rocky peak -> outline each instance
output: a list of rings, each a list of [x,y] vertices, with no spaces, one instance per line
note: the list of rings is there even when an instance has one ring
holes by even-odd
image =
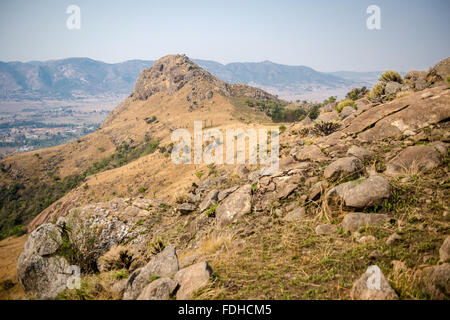
[[[226,86],[224,82],[218,79],[200,67],[192,61],[185,55],[178,55],[168,55],[156,61],[152,67],[142,71],[137,80],[134,91],[131,96],[138,100],[145,100],[154,94],[160,92],[165,92],[171,95],[183,88],[186,84],[190,83],[194,89],[200,81],[204,80],[213,86],[226,91]]]

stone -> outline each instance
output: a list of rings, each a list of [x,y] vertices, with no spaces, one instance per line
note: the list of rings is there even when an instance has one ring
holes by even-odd
[[[219,192],[218,190],[211,190],[205,197],[201,203],[200,202],[199,209],[202,213],[203,212],[207,210],[213,205],[217,203],[218,196]]]
[[[122,299],[123,295],[123,294],[125,291],[128,279],[122,279],[121,280],[110,283],[108,287],[109,290],[116,299]]]
[[[150,281],[151,277],[157,276],[158,277],[169,277],[174,275],[179,269],[178,260],[175,248],[171,246],[168,246],[161,252],[151,259],[146,266],[133,272],[129,277],[123,300],[133,300],[137,298]]]
[[[160,278],[153,281],[145,287],[141,293],[136,300],[169,300],[171,294],[173,293],[177,286],[177,282],[169,278],[165,277],[164,278]]]
[[[194,204],[188,203],[183,203],[178,206],[177,210],[181,215],[185,215],[190,213],[196,210],[196,206]]]
[[[450,297],[450,263],[445,263],[441,265],[424,268],[420,274],[418,275],[422,275],[423,282],[423,291],[430,296],[431,299],[436,300],[448,300]]]
[[[309,200],[317,200],[320,196],[326,189],[328,187],[328,183],[325,181],[319,181],[312,186],[309,196],[308,195]]]
[[[365,180],[364,180],[351,188],[346,192],[344,193],[343,198],[346,206],[360,209],[377,205],[378,206],[383,205],[384,201],[390,197],[392,192],[392,188],[387,180],[380,176],[372,176]],[[352,180],[350,183],[354,183]]]
[[[362,227],[369,226],[376,226],[381,225],[389,221],[389,217],[384,214],[377,214],[355,213],[350,213],[345,215],[342,222],[342,226],[345,231],[356,231]]]
[[[388,82],[385,87],[385,94],[388,95],[394,95],[401,90],[402,85],[400,83],[391,81],[392,82]]]
[[[348,117],[354,113],[356,111],[354,107],[350,106],[346,106],[341,110],[340,115],[341,119],[344,119]]]
[[[228,196],[234,192],[239,188],[239,186],[235,186],[224,190],[221,190],[218,195],[218,200],[219,202],[223,200]]]
[[[25,255],[36,254],[40,256],[46,256],[55,253],[62,243],[61,228],[51,223],[41,225],[30,234],[24,247],[24,251]]]
[[[450,236],[447,236],[444,242],[440,248],[439,250],[440,260],[442,262],[449,262],[450,258]]]
[[[331,112],[328,112],[322,113],[319,115],[315,121],[316,122],[332,122],[340,120],[338,114],[334,111]]]
[[[445,156],[447,152],[448,148],[448,145],[446,143],[439,141],[434,141],[436,142],[432,142],[431,145],[432,146],[443,156]]]
[[[201,262],[188,267],[183,269],[177,272],[174,277],[175,282],[179,284],[179,288],[176,295],[176,300],[188,300],[192,299],[195,293],[200,289],[207,285],[210,279],[212,273],[212,269],[207,262]]]
[[[301,220],[301,219],[305,217],[305,210],[303,207],[299,207],[299,208],[293,210],[288,213],[283,219],[284,221],[291,222],[297,222]]]
[[[337,160],[328,165],[324,172],[324,177],[331,180],[336,180],[336,179],[360,172],[363,168],[362,162],[356,157],[346,157]]]
[[[329,224],[321,224],[316,227],[315,231],[317,235],[329,235],[334,234],[337,230],[338,229],[337,225]]]
[[[300,161],[310,161],[308,160],[320,162],[329,159],[322,152],[320,148],[315,145],[310,145],[299,149],[293,156],[294,156],[295,160]]]
[[[358,158],[363,161],[365,161],[371,159],[374,155],[374,153],[362,147],[356,146],[352,146],[347,152],[347,156],[353,156]]]
[[[392,288],[379,267],[375,265],[368,267],[367,271],[355,282],[351,290],[351,299],[356,300],[398,300],[398,296]]]
[[[66,289],[68,280],[71,274],[69,274],[69,263],[62,257],[53,256],[62,244],[61,230],[58,226],[48,223],[40,226],[30,234],[22,252],[17,261],[17,277],[28,295],[41,299],[55,299],[60,292]]]
[[[360,243],[364,244],[367,243],[371,243],[376,242],[376,238],[374,236],[370,235],[366,236],[364,236],[358,239],[357,242]]]
[[[17,275],[20,282],[28,295],[40,299],[56,299],[58,294],[67,288],[67,284],[71,273],[69,273],[69,263],[62,257],[44,257],[37,254],[33,254],[29,255],[22,253],[18,259],[17,270]]]
[[[433,146],[419,145],[408,147],[402,151],[394,158],[386,164],[386,169],[385,173],[391,175],[405,174],[410,174],[417,173],[433,169],[440,165],[442,160],[442,156]]]
[[[230,195],[222,202],[218,206],[216,210],[216,220],[219,226],[223,227],[231,223],[237,219],[251,212],[252,204],[251,205],[252,195],[252,191],[251,186],[252,185],[248,184],[241,187],[236,191]]]

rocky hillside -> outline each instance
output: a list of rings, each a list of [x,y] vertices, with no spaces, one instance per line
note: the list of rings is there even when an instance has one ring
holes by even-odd
[[[11,279],[12,286],[23,286],[27,297],[69,299],[422,299],[450,299],[449,178],[449,143],[450,93],[448,81],[450,60],[446,59],[425,74],[411,72],[403,78],[395,72],[386,72],[368,94],[355,90],[348,100],[328,103],[314,122],[308,118],[296,123],[284,125],[280,137],[280,169],[275,175],[265,176],[254,166],[171,165],[161,149],[117,168],[96,172],[38,216],[31,225],[28,239],[17,263],[18,284]],[[111,138],[115,128],[126,128],[127,135],[136,132],[134,118],[143,118],[142,109],[151,110],[145,114],[150,117],[159,108],[156,118],[146,120],[159,131],[185,123],[188,129],[189,113],[202,114],[208,120],[215,115],[220,129],[244,123],[228,120],[234,112],[247,113],[230,103],[237,88],[249,97],[275,98],[256,89],[231,86],[213,77],[182,56],[164,57],[150,69],[141,73],[134,92],[110,117],[99,132]],[[69,264],[81,267],[82,279],[80,289],[66,289]],[[163,108],[169,103],[173,109],[179,103],[192,111]],[[368,281],[375,274],[379,287],[370,286]],[[226,115],[218,120],[217,112]]]

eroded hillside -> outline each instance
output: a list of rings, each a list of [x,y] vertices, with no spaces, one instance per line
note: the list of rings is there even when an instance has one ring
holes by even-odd
[[[31,235],[17,265],[17,276],[28,297],[71,299],[368,299],[448,299],[450,271],[449,208],[449,145],[450,91],[445,80],[448,73],[448,59],[427,73],[401,79],[391,72],[368,94],[351,101],[331,102],[324,107],[315,122],[308,118],[283,127],[280,137],[280,169],[275,175],[263,175],[257,166],[175,165],[166,157],[167,149],[146,155],[120,167],[93,174],[38,216],[30,226]],[[114,147],[130,137],[139,142],[149,130],[150,141],[160,137],[158,146],[169,146],[170,129],[185,128],[192,130],[193,121],[200,119],[220,129],[236,126],[258,127],[265,124],[248,123],[244,118],[253,110],[239,109],[229,101],[238,96],[276,101],[274,97],[246,86],[230,86],[198,69],[183,56],[164,58],[141,74],[134,93],[112,114],[99,131],[79,144],[97,148],[95,136],[103,133]],[[79,265],[82,272],[81,289],[66,289],[68,265]],[[381,284],[379,289],[368,288],[366,279],[371,276],[370,270],[377,272]],[[58,172],[71,173],[69,163]],[[270,126],[269,118],[260,117]]]

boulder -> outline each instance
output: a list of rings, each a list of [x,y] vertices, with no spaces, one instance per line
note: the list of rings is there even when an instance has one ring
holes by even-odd
[[[439,251],[440,259],[441,262],[449,262],[450,258],[450,236],[447,236]]]
[[[357,146],[352,146],[347,152],[347,156],[354,156],[358,158],[363,161],[371,159],[374,155],[374,153],[373,152],[361,147]]]
[[[18,260],[17,269],[17,274],[19,281],[24,288],[27,294],[38,299],[56,299],[59,293],[66,289],[71,274],[69,269],[70,265],[65,258],[55,256],[45,257],[35,254],[27,255],[21,254]]]
[[[329,235],[334,234],[337,230],[338,229],[337,225],[329,224],[321,224],[316,227],[315,231],[317,235]]]
[[[401,89],[402,85],[397,82],[391,82],[393,81],[389,82],[388,82],[385,87],[385,94],[388,95],[394,95],[400,91],[401,91]]]
[[[179,269],[178,260],[175,248],[171,246],[168,246],[161,252],[151,259],[146,266],[133,272],[129,277],[123,299],[126,300],[134,300],[140,295],[142,291],[149,283],[152,277],[169,277],[174,275]]]
[[[315,121],[316,122],[332,122],[340,120],[338,114],[334,111],[331,112],[328,112],[322,113],[319,115]]]
[[[145,287],[141,293],[136,300],[169,300],[171,294],[173,293],[177,286],[177,283],[173,280],[167,277],[163,277],[165,278],[160,278],[153,281]]]
[[[362,179],[351,181],[338,185],[327,192],[326,198],[329,203],[332,202],[339,203],[343,202],[346,206],[360,209],[377,205],[378,206],[383,205],[384,201],[391,196],[392,189],[388,181],[382,177],[377,175],[367,178],[369,179]]]
[[[219,192],[218,190],[211,190],[205,197],[199,206],[200,211],[203,212],[207,210],[213,205],[217,203],[218,196]]]
[[[55,299],[59,293],[66,289],[68,280],[71,275],[68,273],[69,263],[62,257],[56,256],[57,251],[62,244],[61,229],[53,224],[43,224],[31,233],[17,262],[17,274],[19,281],[24,288],[26,293],[38,299]]]
[[[293,154],[295,160],[300,161],[310,161],[308,160],[320,162],[323,161],[328,160],[328,156],[327,158],[322,152],[320,148],[315,145],[310,145],[299,149],[299,150]]]
[[[367,271],[355,282],[351,290],[351,299],[356,300],[398,300],[398,296],[392,288],[379,267],[375,265],[368,267]]]
[[[218,195],[218,199],[217,199],[219,202],[223,200],[238,189],[239,187],[240,186],[236,186],[220,191]]]
[[[387,180],[380,176],[372,176],[353,187],[346,192],[343,197],[346,206],[360,209],[377,205],[383,205],[384,201],[390,197],[392,192],[392,188]]]
[[[196,210],[196,206],[194,204],[188,203],[183,203],[178,206],[177,210],[181,215],[185,215],[191,213]]]
[[[362,227],[369,226],[374,226],[381,225],[389,221],[389,217],[384,214],[377,214],[355,213],[350,213],[345,215],[342,222],[342,226],[345,231],[356,231]]]
[[[176,300],[188,300],[193,298],[195,292],[207,285],[210,279],[212,273],[212,269],[207,262],[200,262],[177,272],[174,277],[175,282],[179,285],[179,288],[176,295]]]
[[[246,214],[251,213],[252,203],[251,204],[252,196],[252,192],[251,185],[248,184],[241,187],[236,191],[226,198],[223,202],[219,204],[216,210],[216,220],[219,226],[223,227],[241,217]]]
[[[446,263],[436,266],[428,267],[422,270],[421,274],[423,281],[423,291],[431,297],[431,299],[438,300],[446,300],[450,299],[450,263]]]
[[[301,220],[301,219],[305,217],[305,210],[303,207],[299,207],[299,208],[292,210],[282,219],[288,222],[297,222]]]
[[[432,68],[431,69],[427,76],[427,80],[431,85],[438,83],[445,82],[448,75],[449,77],[450,73],[450,57],[443,60],[438,63]]]
[[[331,180],[335,180],[341,177],[344,177],[359,172],[363,169],[363,165],[361,161],[356,157],[346,157],[337,160],[328,165],[324,172],[324,177]]]
[[[433,146],[419,145],[415,145],[417,146],[412,146],[405,149],[397,155],[397,156],[387,163],[386,168],[386,174],[393,175],[409,173],[409,174],[416,173],[433,169],[439,166],[442,160],[442,156]]]
[[[340,115],[341,119],[344,119],[348,117],[354,113],[356,111],[354,107],[350,106],[346,106],[341,110]]]

